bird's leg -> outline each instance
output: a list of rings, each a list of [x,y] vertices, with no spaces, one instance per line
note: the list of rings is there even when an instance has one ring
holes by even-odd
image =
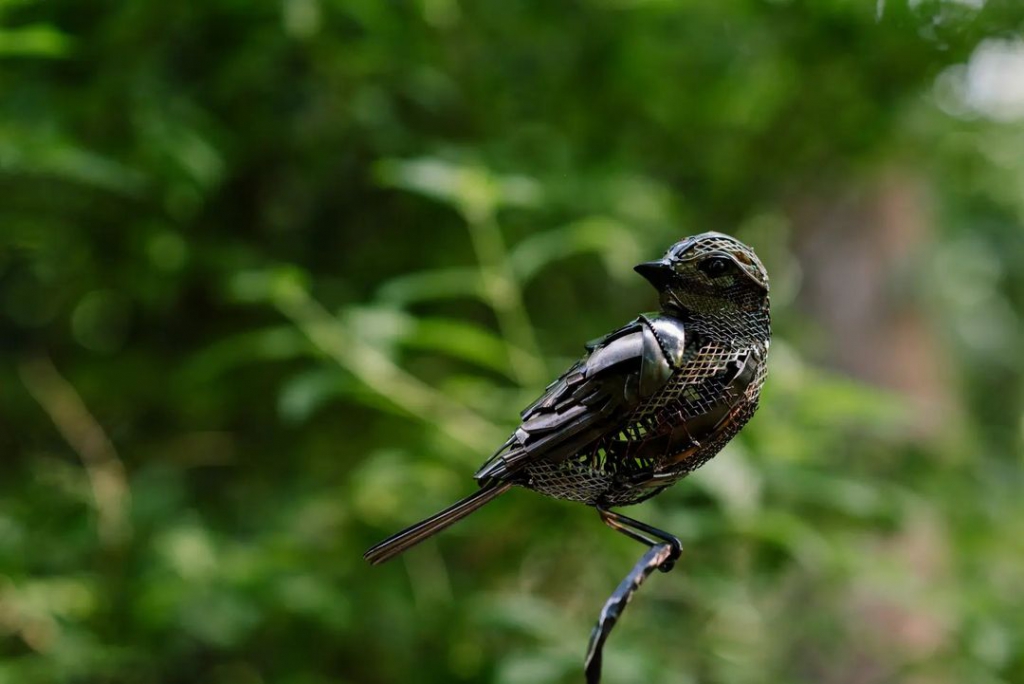
[[[591,636],[585,661],[587,684],[600,684],[603,646],[611,631],[627,605],[646,578],[656,569],[666,572],[670,571],[681,554],[682,546],[677,538],[663,531],[623,515],[598,507],[598,511],[603,521],[612,528],[650,547],[605,603]]]
[[[619,513],[598,506],[597,510],[603,522],[612,528],[639,542],[652,547],[661,544],[669,545],[671,552],[667,561],[658,568],[664,572],[670,571],[682,552],[682,545],[679,539],[669,533]]]

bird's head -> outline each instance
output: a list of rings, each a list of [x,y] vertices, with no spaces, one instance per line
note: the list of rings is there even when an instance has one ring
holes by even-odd
[[[766,270],[753,250],[733,237],[718,232],[707,232],[681,240],[672,246],[661,259],[640,264],[634,268],[655,286],[661,294],[662,308],[668,311],[678,310],[684,314],[698,317],[761,312],[767,315],[769,283]]]

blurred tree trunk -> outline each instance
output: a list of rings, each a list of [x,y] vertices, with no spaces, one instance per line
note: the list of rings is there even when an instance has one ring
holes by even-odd
[[[911,169],[893,167],[861,187],[800,199],[793,210],[796,238],[795,248],[802,266],[804,278],[799,303],[821,327],[826,336],[821,361],[866,382],[901,393],[908,398],[913,414],[913,424],[920,437],[933,437],[943,432],[956,412],[947,357],[928,319],[925,293],[914,290],[912,284],[922,282],[912,272],[920,267],[934,239],[935,229],[929,190],[926,181]]]
[[[949,358],[930,322],[927,293],[918,289],[923,280],[918,273],[936,237],[931,195],[926,181],[911,169],[892,167],[860,188],[800,200],[793,212],[797,252],[804,274],[799,303],[822,328],[821,360],[836,369],[906,397],[914,436],[928,440],[948,436],[958,409],[949,374]],[[947,627],[935,612],[910,607],[863,578],[851,583],[847,606],[850,621],[862,625],[870,637],[849,652],[843,667],[832,665],[821,676],[835,684],[879,684],[892,680],[900,658],[927,660],[944,648]],[[904,520],[905,526],[877,549],[923,584],[948,581],[948,543],[940,523],[931,517]],[[946,684],[944,679],[923,679],[931,684]]]

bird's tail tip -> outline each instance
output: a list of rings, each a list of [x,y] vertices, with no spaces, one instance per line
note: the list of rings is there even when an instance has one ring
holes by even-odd
[[[379,565],[393,558],[460,520],[510,489],[513,484],[505,482],[485,485],[475,492],[438,513],[395,534],[372,547],[363,554],[363,558],[371,565]]]

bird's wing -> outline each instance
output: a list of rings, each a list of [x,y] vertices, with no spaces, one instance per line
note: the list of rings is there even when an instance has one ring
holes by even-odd
[[[474,476],[481,484],[507,479],[528,463],[540,460],[558,461],[570,457],[599,438],[616,431],[642,400],[660,389],[681,363],[685,344],[685,333],[682,323],[676,319],[658,315],[645,315],[606,336],[587,345],[587,353],[548,387],[543,395],[521,413],[521,425],[504,445],[484,465]]]

